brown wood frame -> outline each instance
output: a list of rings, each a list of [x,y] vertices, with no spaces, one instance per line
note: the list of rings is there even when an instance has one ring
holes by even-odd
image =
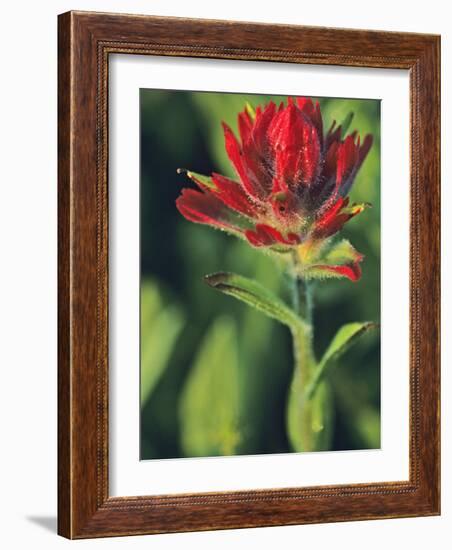
[[[59,300],[58,345],[58,458],[58,532],[65,537],[75,538],[295,524],[383,518],[436,515],[440,509],[439,338],[440,294],[439,254],[440,162],[440,37],[431,35],[215,21],[82,12],[69,12],[59,16],[59,63],[58,206],[59,210],[58,283]],[[179,56],[405,69],[410,73],[411,140],[410,231],[410,481],[201,494],[136,497],[108,497],[108,129],[107,120],[108,60],[111,53]]]

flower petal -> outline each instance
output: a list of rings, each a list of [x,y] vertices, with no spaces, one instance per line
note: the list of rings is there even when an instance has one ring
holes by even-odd
[[[337,151],[339,146],[339,142],[333,141],[327,151],[325,157],[323,172],[323,181],[329,181],[331,177],[336,176],[337,155]]]
[[[295,189],[301,181],[306,185],[311,185],[317,172],[320,156],[320,145],[318,132],[310,119],[303,114],[293,103],[289,102],[288,106],[277,114],[273,119],[268,131],[269,140],[273,150],[275,174],[277,178],[284,180]]]
[[[348,199],[340,198],[334,203],[330,206],[314,224],[313,231],[312,231],[314,238],[325,238],[331,235],[338,230],[338,223],[337,218],[341,209],[348,204]]]
[[[296,103],[298,107],[311,121],[316,128],[321,146],[323,145],[323,122],[319,103],[318,100],[314,106],[312,99],[304,97],[296,97]]]
[[[341,133],[342,131],[341,126],[336,126],[336,122],[334,119],[327,133],[325,140],[325,150],[329,150],[329,149],[333,143],[340,143],[341,137]]]
[[[268,244],[265,239],[262,238],[257,232],[250,230],[249,230],[245,232],[245,235],[250,244],[256,247],[260,247],[264,246]]]
[[[259,154],[264,156],[268,153],[269,147],[267,132],[276,112],[276,105],[271,100],[262,111],[259,106],[256,110],[256,114],[253,131],[253,142]]]
[[[337,164],[336,181],[339,188],[347,179],[349,177],[356,166],[358,159],[358,148],[355,144],[353,135],[349,135],[339,146],[337,150]]]
[[[365,209],[372,206],[368,203],[353,204],[348,207],[349,199],[340,197],[331,207],[327,209],[319,219],[315,223],[312,232],[313,238],[327,238],[338,232],[343,226],[349,220],[360,213]]]
[[[250,138],[253,127],[253,121],[248,111],[249,110],[244,109],[246,110],[238,114],[238,122],[239,132],[241,140],[243,147],[243,144],[247,143]]]
[[[223,126],[225,141],[225,146],[227,154],[235,169],[246,192],[256,199],[262,199],[264,196],[263,190],[256,183],[251,181],[242,156],[242,149],[234,134],[228,125],[223,122]]]
[[[321,265],[317,265],[313,266],[310,270],[310,276],[313,276],[316,272],[317,278],[340,277],[344,277],[356,283],[361,277],[362,272],[359,263],[355,262],[348,265],[339,266]]]
[[[373,136],[369,134],[367,134],[364,139],[363,145],[359,148],[358,160],[357,165],[357,169],[361,166],[365,159],[373,143]]]
[[[256,216],[258,212],[257,205],[251,201],[249,197],[238,183],[226,177],[216,173],[212,173],[212,180],[216,189],[214,192],[217,197],[226,205],[238,212],[252,218]]]
[[[249,197],[238,183],[220,174],[214,173],[210,177],[199,174],[195,172],[179,169],[178,174],[184,171],[189,178],[196,183],[201,190],[211,193],[221,200],[224,204],[239,213],[252,218],[257,212],[257,205],[253,204]]]
[[[360,140],[359,136],[356,146],[354,142],[355,133],[349,136],[346,141],[351,137],[353,145],[349,145],[350,148],[348,161],[346,159],[347,153],[342,150],[342,159],[338,150],[338,168],[341,161],[348,162],[349,162],[349,166],[345,168],[341,178],[338,177],[337,182],[336,182],[342,196],[346,196],[348,193],[352,185],[358,170],[364,161],[372,145],[373,139],[370,134],[366,135],[363,145],[360,147]],[[352,147],[354,147],[354,151],[352,153]]]
[[[197,223],[205,224],[220,228],[225,229],[234,233],[242,233],[246,228],[245,220],[241,218],[226,206],[216,197],[212,194],[186,188],[182,190],[181,194],[176,201],[176,205],[180,213],[188,220]]]
[[[255,246],[269,246],[275,244],[293,245],[299,243],[300,241],[299,237],[294,233],[290,233],[285,237],[276,229],[265,224],[257,224],[254,231],[249,230],[245,232],[245,235],[251,244]]]

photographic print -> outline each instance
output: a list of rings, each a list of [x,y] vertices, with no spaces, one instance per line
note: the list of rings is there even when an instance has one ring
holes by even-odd
[[[140,460],[371,449],[380,448],[380,100],[327,97],[295,97],[212,92],[140,89],[140,226],[141,318],[140,341]]]
[[[58,532],[69,539],[439,515],[440,503],[440,36],[426,34],[299,26],[75,11],[58,16]]]

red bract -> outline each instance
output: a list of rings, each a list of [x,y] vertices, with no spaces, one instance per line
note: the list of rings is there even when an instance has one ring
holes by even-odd
[[[309,267],[315,261],[316,270],[322,266],[320,252],[325,253],[325,241],[338,232],[347,221],[362,211],[366,205],[350,205],[347,195],[372,143],[372,136],[367,135],[361,143],[355,131],[343,139],[341,127],[332,126],[324,136],[322,117],[319,104],[307,98],[289,98],[287,104],[278,107],[272,102],[254,112],[248,107],[238,115],[239,141],[227,124],[223,123],[226,151],[238,177],[236,181],[215,173],[208,177],[191,172],[186,172],[200,190],[184,189],[176,202],[179,211],[190,221],[211,225],[243,237],[254,247],[268,247],[279,252],[287,252],[309,242],[310,264],[301,254],[297,256],[305,275],[309,275]],[[362,257],[356,254],[353,265],[347,264],[325,267],[324,274],[335,273],[357,281],[360,275],[358,263]],[[317,258],[311,251],[318,251]]]

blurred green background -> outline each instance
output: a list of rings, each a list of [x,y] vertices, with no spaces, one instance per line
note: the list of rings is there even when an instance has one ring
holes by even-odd
[[[248,101],[254,107],[272,100],[278,102],[287,100],[286,96],[273,96],[141,89],[140,93],[141,161],[141,459],[290,452],[285,427],[285,406],[292,370],[291,337],[286,328],[243,304],[208,287],[202,280],[204,275],[218,271],[231,271],[253,278],[285,298],[287,292],[285,279],[269,257],[239,240],[214,229],[185,220],[174,205],[182,187],[194,185],[183,175],[178,175],[175,170],[180,167],[209,175],[213,170],[236,178],[225,152],[221,120],[237,131],[237,115]],[[380,101],[314,98],[320,100],[325,132],[334,118],[339,124],[352,110],[355,115],[348,132],[356,129],[362,137],[368,132],[374,135],[374,144],[357,177],[350,193],[351,201],[372,203],[372,207],[346,225],[342,233],[365,256],[362,279],[357,283],[332,279],[315,283],[315,351],[319,357],[339,327],[349,321],[380,321]],[[333,450],[380,448],[380,344],[378,334],[363,339],[343,356],[331,374],[335,413]]]

